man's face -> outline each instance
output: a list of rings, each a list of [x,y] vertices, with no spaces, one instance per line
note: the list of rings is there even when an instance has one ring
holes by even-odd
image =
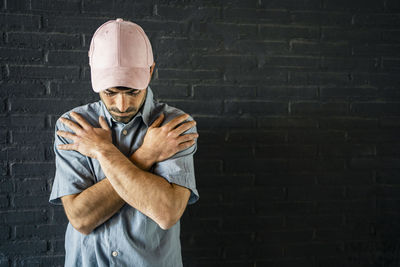
[[[107,109],[115,120],[119,122],[128,123],[137,113],[143,104],[145,100],[147,92],[147,88],[142,90],[136,89],[121,90],[115,87],[112,87],[108,89],[100,92],[100,97]]]

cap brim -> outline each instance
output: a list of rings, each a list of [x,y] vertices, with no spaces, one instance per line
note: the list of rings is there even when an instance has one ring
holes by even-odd
[[[150,68],[126,68],[121,67],[117,68],[113,68],[95,69],[91,68],[91,75],[92,87],[95,92],[99,92],[107,89],[112,87],[121,86],[142,90],[147,88],[150,78]]]

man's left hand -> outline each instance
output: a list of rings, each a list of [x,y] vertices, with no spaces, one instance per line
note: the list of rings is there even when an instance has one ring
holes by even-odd
[[[57,131],[57,135],[70,139],[75,142],[71,144],[64,144],[58,145],[58,148],[62,150],[73,150],[77,151],[86,156],[93,158],[97,158],[100,152],[112,146],[112,133],[103,116],[99,116],[99,123],[102,128],[96,128],[91,125],[79,114],[75,112],[71,112],[70,115],[75,119],[77,123],[65,118],[61,117],[60,121],[76,133],[73,133],[65,131]]]

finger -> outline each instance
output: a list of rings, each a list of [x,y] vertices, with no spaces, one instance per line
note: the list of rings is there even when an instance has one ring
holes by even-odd
[[[175,128],[178,124],[186,120],[189,116],[188,114],[183,114],[173,119],[163,126],[167,127],[167,129],[171,130]]]
[[[70,112],[70,115],[78,122],[81,127],[85,129],[92,128],[92,125],[91,125],[79,114],[75,112]]]
[[[183,133],[189,129],[195,126],[196,124],[196,122],[194,121],[189,121],[184,123],[174,130],[171,132],[177,136],[181,135]]]
[[[104,117],[102,116],[100,116],[99,119],[99,123],[101,127],[102,128],[106,130],[110,130],[110,129]]]
[[[178,145],[179,152],[180,151],[184,150],[194,145],[195,143],[195,141],[193,140],[191,141],[185,142]]]
[[[185,134],[179,137],[178,140],[179,143],[182,143],[193,140],[197,138],[198,138],[199,135],[196,133],[191,133],[189,134]]]
[[[61,144],[57,146],[58,149],[63,150],[76,150],[75,144]]]
[[[164,118],[164,113],[162,113],[150,126],[150,128],[157,127],[160,125]]]
[[[65,123],[65,125],[76,133],[79,134],[81,132],[82,128],[77,124],[71,120],[63,117],[61,117],[60,120],[64,125]]]
[[[76,136],[75,134],[70,132],[58,130],[56,133],[57,133],[57,135],[73,140],[75,140]]]

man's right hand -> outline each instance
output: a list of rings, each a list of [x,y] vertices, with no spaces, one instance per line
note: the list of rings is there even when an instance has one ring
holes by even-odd
[[[164,119],[164,114],[162,114],[149,126],[142,145],[138,150],[141,157],[144,157],[151,167],[155,162],[160,162],[173,156],[178,152],[188,148],[195,144],[195,140],[199,135],[196,133],[191,133],[180,135],[197,124],[195,121],[189,121],[184,123],[178,127],[176,126],[186,120],[189,116],[188,114],[184,114],[177,117],[160,127],[159,126]]]

